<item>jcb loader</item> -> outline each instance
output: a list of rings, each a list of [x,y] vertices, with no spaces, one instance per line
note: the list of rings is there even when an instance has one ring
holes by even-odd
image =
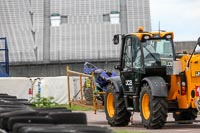
[[[121,49],[120,64],[115,66],[115,69],[119,70],[121,76],[110,78],[110,83],[107,87],[107,90],[105,96],[105,112],[108,123],[112,126],[125,126],[129,124],[131,112],[140,112],[141,117],[144,127],[152,129],[158,129],[164,127],[169,112],[173,113],[173,117],[177,123],[193,123],[197,116],[199,107],[200,85],[200,53],[195,53],[195,49],[200,43],[200,37],[197,42],[197,43],[194,47],[194,51],[190,54],[176,54],[173,40],[174,36],[173,32],[162,31],[152,32],[144,32],[140,26],[138,32],[127,34],[129,35],[114,35],[114,44],[118,44],[121,37]]]

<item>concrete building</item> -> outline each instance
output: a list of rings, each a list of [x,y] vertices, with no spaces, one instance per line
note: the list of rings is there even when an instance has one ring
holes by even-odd
[[[80,62],[82,64],[86,61],[92,61],[105,63],[109,63],[109,61],[117,61],[119,57],[119,52],[120,46],[113,46],[112,39],[113,35],[117,33],[127,33],[136,31],[138,26],[143,26],[147,32],[151,30],[150,11],[150,7],[149,0],[8,0],[0,0],[0,37],[7,37],[8,41],[11,67],[11,76],[34,76],[38,74],[37,76],[52,76],[65,75],[63,67],[52,67],[52,66],[61,64],[63,65]],[[62,69],[63,73],[49,73],[47,69],[50,67],[49,71],[57,71],[52,68],[56,68]],[[41,72],[44,65],[47,71],[48,72]],[[25,72],[20,72],[22,68]]]

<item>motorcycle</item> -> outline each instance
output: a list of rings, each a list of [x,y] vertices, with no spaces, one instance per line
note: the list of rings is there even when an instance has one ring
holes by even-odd
[[[86,79],[85,83],[84,84],[83,90],[84,96],[86,100],[87,101],[91,101],[93,99],[93,93],[95,94],[94,95],[96,95],[97,99],[101,101],[102,101],[102,105],[104,105],[104,96],[97,93],[100,92],[106,92],[107,88],[106,89],[107,85],[111,82],[107,79],[111,77],[117,76],[117,73],[113,71],[111,72],[105,70],[97,67],[93,64],[88,62],[86,62],[85,61],[84,66],[83,72],[86,74],[91,75],[93,72],[94,74],[94,82],[96,87],[94,91],[94,92],[92,91],[92,86],[90,80]]]

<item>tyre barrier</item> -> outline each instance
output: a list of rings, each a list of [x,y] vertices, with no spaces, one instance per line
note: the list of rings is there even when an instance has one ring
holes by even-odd
[[[87,119],[85,113],[81,113],[75,112],[74,113],[68,112],[50,112],[48,116],[50,117],[54,120],[55,124],[86,124],[87,126]]]
[[[87,118],[85,113],[77,112],[73,112],[70,110],[64,107],[46,108],[33,108],[31,103],[29,103],[27,99],[19,99],[15,96],[11,96],[7,94],[0,93],[0,132],[4,131],[6,133],[73,133],[89,133],[87,132],[93,133],[91,132],[98,133],[112,133],[112,132],[109,128],[103,127],[87,125]]]
[[[8,131],[12,131],[13,127],[16,123],[30,123],[45,124],[54,124],[54,120],[50,117],[44,116],[14,116],[16,117],[12,117],[8,120],[7,124],[8,122],[7,127],[8,125],[7,130]]]
[[[6,95],[2,94],[4,95],[0,95],[0,98],[8,98],[13,99],[17,99],[17,97],[15,96]]]
[[[79,125],[63,124],[59,125],[47,124],[24,124],[18,123],[13,126],[13,129],[12,133],[112,133],[112,130],[109,129],[104,127],[99,126],[95,126],[87,125],[88,126],[83,125]]]
[[[27,127],[25,128],[29,127],[27,128],[32,127],[36,128],[41,127],[45,128],[46,127],[51,127],[56,125],[52,124],[47,124],[39,123],[41,124],[29,123],[16,123],[16,125],[15,123],[10,131],[12,131],[12,133],[20,133],[21,131],[19,130],[23,130],[21,129]]]
[[[9,95],[5,93],[0,93],[0,97],[2,95]]]
[[[65,107],[55,107],[53,108],[37,108],[34,110],[38,111],[38,115],[41,116],[47,115],[52,112],[73,112]]]
[[[34,115],[35,116],[39,113],[37,111],[31,110],[16,110],[18,111],[14,111],[2,113],[0,115],[0,128],[2,129],[6,129],[7,131],[8,127],[8,120],[13,117],[18,116],[22,117],[25,116],[33,116]]]

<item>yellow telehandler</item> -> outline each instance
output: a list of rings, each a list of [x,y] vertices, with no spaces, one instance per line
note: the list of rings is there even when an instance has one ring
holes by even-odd
[[[114,35],[114,44],[118,44],[121,37],[121,49],[120,64],[115,66],[115,69],[119,70],[121,76],[110,78],[110,83],[107,87],[107,90],[105,96],[105,112],[108,123],[112,126],[125,126],[129,124],[131,112],[140,112],[140,113],[144,127],[151,129],[158,129],[164,127],[169,112],[172,112],[176,123],[193,123],[196,119],[199,107],[200,85],[200,54],[195,53],[195,49],[200,43],[200,37],[197,42],[197,43],[194,47],[194,51],[190,54],[176,54],[173,40],[174,36],[173,32],[162,31],[152,32],[144,32],[140,26],[138,32],[127,34],[129,35]]]

